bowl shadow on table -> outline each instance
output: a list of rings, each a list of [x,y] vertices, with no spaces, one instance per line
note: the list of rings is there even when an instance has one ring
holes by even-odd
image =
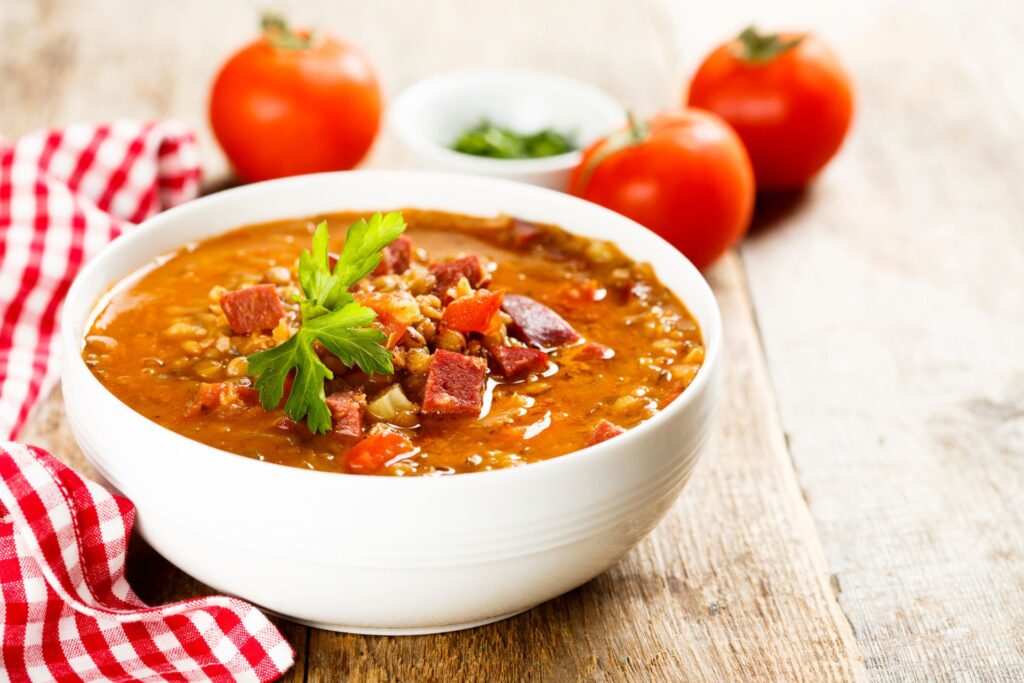
[[[615,635],[615,623],[629,624],[632,607],[623,603],[625,593],[641,599],[643,603],[659,598],[666,588],[661,579],[630,571],[626,563],[621,563],[575,590],[507,620],[480,627],[444,634],[404,637],[366,636],[308,628],[279,617],[270,617],[296,651],[296,665],[282,680],[306,680],[310,673],[328,674],[329,680],[384,676],[383,680],[467,680],[578,680],[580,674],[641,675],[659,667],[657,662],[644,662],[641,626]],[[134,533],[129,547],[128,580],[139,597],[148,604],[159,605],[217,593],[175,567]],[[643,625],[657,629],[656,622]]]

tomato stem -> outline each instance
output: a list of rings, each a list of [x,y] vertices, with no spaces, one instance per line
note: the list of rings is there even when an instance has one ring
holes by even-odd
[[[753,26],[749,26],[738,35],[738,57],[743,61],[754,64],[762,64],[770,62],[785,52],[800,44],[805,36],[800,36],[784,42],[778,33],[761,33]]]
[[[293,31],[283,16],[272,12],[266,12],[261,17],[261,28],[264,38],[272,47],[283,50],[296,51],[308,49],[312,43],[312,34],[304,32]]]
[[[632,146],[641,144],[647,139],[649,132],[649,125],[637,119],[633,111],[627,108],[626,113],[628,124],[626,129],[611,133],[591,156],[582,170],[580,177],[580,189],[585,188],[597,167],[607,158],[617,152]]]
[[[627,110],[626,113],[630,134],[632,138],[632,143],[635,144],[643,141],[647,135],[647,129],[646,125],[639,121],[632,110]]]

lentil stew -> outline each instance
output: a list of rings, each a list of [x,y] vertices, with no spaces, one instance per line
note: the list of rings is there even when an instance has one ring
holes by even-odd
[[[331,252],[339,252],[345,227],[361,216],[343,213],[243,227],[168,254],[121,283],[108,295],[84,340],[83,359],[104,386],[135,411],[169,429],[206,444],[252,458],[316,470],[379,475],[438,475],[499,469],[555,457],[613,437],[653,416],[686,389],[704,362],[704,348],[698,323],[646,265],[633,262],[611,243],[575,236],[558,228],[505,217],[483,218],[405,209],[408,231],[386,247],[374,272],[351,287],[356,300],[378,314],[373,324],[384,334],[394,374],[366,374],[317,345],[317,354],[334,375],[323,386],[332,426],[318,435],[278,407],[263,409],[246,357],[289,341],[301,322],[296,264],[320,220],[328,221]]]

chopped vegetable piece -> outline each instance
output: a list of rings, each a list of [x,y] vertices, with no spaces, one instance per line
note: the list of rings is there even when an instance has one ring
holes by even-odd
[[[416,409],[416,405],[407,398],[400,384],[396,383],[371,402],[367,407],[368,412],[378,419],[387,421],[393,419],[400,412],[409,412]]]
[[[576,146],[570,136],[550,129],[546,129],[530,134],[522,134],[507,128],[496,126],[488,121],[484,120],[475,126],[465,131],[452,145],[452,149],[461,153],[494,158],[513,159],[539,158],[562,154],[575,150]]]
[[[432,359],[424,392],[422,413],[432,415],[478,415],[482,407],[484,381],[486,373],[486,363],[483,358],[467,356],[438,348]]]
[[[225,293],[220,300],[220,305],[232,330],[237,334],[246,334],[274,328],[286,313],[274,285],[264,284]]]
[[[487,334],[496,330],[501,325],[500,312],[504,291],[492,292],[485,290],[480,290],[468,296],[461,297],[450,302],[444,310],[441,321],[442,326],[464,333],[475,332]]]
[[[596,426],[592,435],[585,446],[591,446],[605,441],[621,434],[625,432],[626,430],[606,420],[602,419]]]
[[[256,405],[259,400],[258,393],[250,387],[231,383],[201,383],[194,398],[185,409],[184,417],[194,417],[222,406],[239,405]]]
[[[355,474],[372,474],[391,462],[417,454],[418,450],[406,435],[394,429],[379,424],[374,426],[369,435],[346,452],[343,458],[343,464],[347,472]]]
[[[563,318],[550,308],[528,297],[509,293],[504,299],[502,309],[512,317],[513,321],[509,328],[510,333],[528,343],[542,347],[551,347],[573,342],[581,337]]]
[[[563,305],[574,310],[578,308],[585,307],[600,300],[606,295],[606,291],[600,287],[595,280],[591,279],[584,282],[577,282],[563,286],[559,290],[558,294],[559,302]]]
[[[193,400],[186,408],[185,417],[194,417],[207,411],[215,408],[220,405],[220,399],[222,388],[221,384],[205,383],[201,383]]]
[[[614,357],[615,353],[613,349],[597,342],[593,341],[588,341],[579,348],[575,358],[582,360],[606,360]]]
[[[328,246],[329,236],[326,222],[321,222],[314,233],[312,250],[303,252],[299,258],[298,279],[304,297],[300,298],[302,325],[291,338],[276,347],[248,356],[249,371],[255,378],[263,408],[269,410],[278,405],[284,394],[286,378],[294,373],[294,381],[283,409],[294,420],[305,419],[313,433],[323,433],[331,429],[331,415],[326,402],[324,380],[333,378],[333,374],[316,353],[313,342],[318,342],[348,367],[359,366],[365,373],[393,374],[391,354],[382,344],[388,338],[381,331],[369,326],[377,317],[374,311],[356,302],[348,288],[375,269],[381,258],[381,250],[397,238],[407,227],[400,213],[390,213],[385,216],[377,213],[368,221],[361,219],[349,227],[342,253],[333,269],[329,266]]]
[[[489,280],[489,276],[476,255],[459,258],[449,262],[432,264],[429,271],[436,276],[437,283],[434,291],[441,299],[444,304],[454,298],[449,294],[449,290],[454,287],[462,277],[466,278],[472,288],[482,287]]]
[[[400,235],[394,242],[384,248],[381,260],[371,274],[375,276],[387,274],[402,274],[410,267],[412,256],[412,242],[406,235]]]
[[[361,437],[363,429],[363,409],[366,403],[365,393],[359,391],[341,391],[333,393],[325,399],[332,418],[332,425],[331,434],[343,441]]]
[[[497,346],[488,349],[497,372],[509,380],[516,380],[533,373],[541,372],[549,367],[547,354],[536,349],[506,346]]]
[[[355,294],[355,299],[378,314],[374,326],[382,331],[386,336],[385,346],[390,349],[394,347],[402,337],[409,325],[420,316],[419,308],[414,298],[406,293],[393,293],[369,292]]]

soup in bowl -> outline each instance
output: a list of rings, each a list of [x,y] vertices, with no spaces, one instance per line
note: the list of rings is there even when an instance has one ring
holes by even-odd
[[[161,214],[118,240],[85,268],[69,295],[64,313],[65,397],[71,427],[96,470],[139,506],[139,532],[167,558],[202,581],[301,622],[355,632],[410,633],[454,629],[500,619],[562,593],[604,571],[655,526],[686,482],[708,433],[717,390],[720,324],[714,299],[699,273],[665,242],[624,217],[556,192],[493,180],[403,172],[360,172],[299,177],[226,191]]]

